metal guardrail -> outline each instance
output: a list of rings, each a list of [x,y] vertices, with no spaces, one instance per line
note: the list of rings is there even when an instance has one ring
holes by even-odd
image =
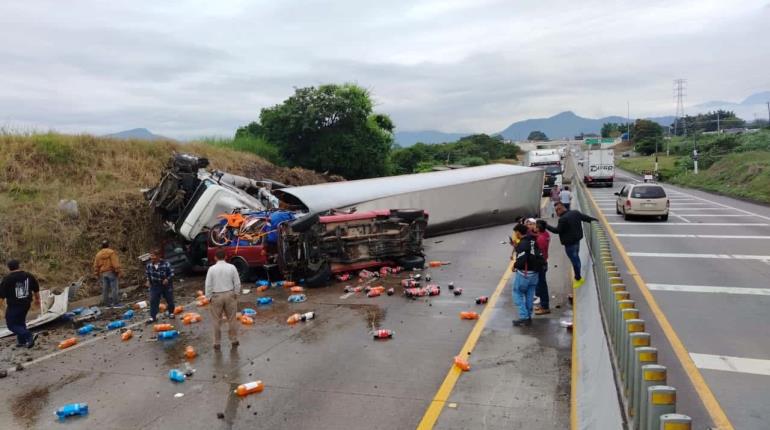
[[[667,385],[667,368],[658,363],[658,350],[653,346],[652,337],[646,330],[645,320],[641,318],[635,302],[632,298],[613,259],[610,242],[605,229],[598,221],[583,226],[590,253],[593,259],[595,276],[603,319],[618,377],[619,390],[625,401],[625,412],[628,419],[629,428],[636,430],[691,430],[693,420],[688,416],[676,413],[676,389]],[[572,184],[576,199],[584,213],[594,216],[598,210],[584,194],[588,192],[580,181],[580,176],[577,174]]]

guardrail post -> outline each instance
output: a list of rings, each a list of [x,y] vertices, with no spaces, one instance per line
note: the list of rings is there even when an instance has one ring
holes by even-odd
[[[629,406],[633,406],[633,399],[635,379],[635,375],[637,371],[635,358],[635,349],[641,347],[649,347],[651,344],[651,335],[646,332],[635,332],[629,334],[628,348],[626,354],[626,361],[625,368],[627,369],[626,386],[625,394],[628,400]]]
[[[629,370],[624,368],[625,360],[626,345],[629,343],[629,337],[630,333],[639,332],[645,332],[645,321],[638,318],[638,310],[634,309],[637,312],[632,312],[624,313],[623,317],[629,317],[622,322],[624,322],[620,345],[619,348],[619,352],[618,356],[620,360],[619,364],[622,374],[623,379],[627,382]],[[636,314],[636,318],[632,318],[630,317]],[[626,312],[630,310],[627,308]]]
[[[648,388],[647,395],[648,396],[646,429],[651,430],[656,430],[660,428],[660,418],[662,415],[675,413],[676,409],[676,390],[674,387],[662,385],[656,385]]]
[[[646,391],[649,386],[660,384],[654,381],[644,381],[644,372],[645,366],[652,365],[657,365],[657,357],[658,353],[657,348],[651,347],[639,347],[634,350],[635,360],[634,366],[635,372],[633,376],[635,380],[634,384],[635,389],[632,395],[633,397],[632,403],[635,412],[633,416],[635,427],[637,429],[642,429],[642,422],[646,421],[646,405],[647,399]],[[647,375],[653,377],[652,373]]]
[[[665,414],[660,416],[660,430],[691,430],[692,426],[692,420],[689,416],[681,414],[673,413],[671,414]]]
[[[626,299],[616,302],[613,318],[613,324],[612,328],[613,334],[613,346],[616,352],[616,354],[619,358],[620,352],[619,347],[621,340],[624,321],[622,317],[624,309],[631,309],[635,308],[635,300]]]

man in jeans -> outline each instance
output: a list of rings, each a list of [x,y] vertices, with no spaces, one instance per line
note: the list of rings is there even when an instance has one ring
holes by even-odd
[[[26,327],[26,317],[31,305],[33,298],[37,306],[40,307],[39,285],[35,277],[24,271],[20,270],[20,263],[16,260],[10,260],[7,264],[10,273],[5,276],[0,283],[0,308],[5,300],[7,302],[7,308],[5,314],[6,323],[9,330],[17,336],[17,347],[33,348],[37,335],[33,335]]]
[[[101,245],[101,249],[95,256],[93,264],[93,271],[96,278],[102,282],[103,296],[102,305],[106,307],[120,307],[118,293],[118,280],[121,275],[121,266],[116,252],[109,247],[109,242],[105,239]]]
[[[172,268],[168,262],[160,259],[159,251],[153,251],[151,255],[151,262],[147,264],[145,272],[147,280],[146,285],[150,291],[150,318],[153,323],[157,320],[157,315],[161,298],[162,297],[166,300],[169,318],[174,318],[173,278],[174,273]]]
[[[542,256],[536,244],[535,238],[530,234],[528,228],[522,224],[517,224],[514,228],[514,233],[519,241],[515,248],[515,261],[513,269],[515,272],[515,277],[512,286],[512,291],[513,299],[518,308],[519,318],[513,321],[513,326],[530,326],[532,321],[533,305],[534,297],[538,282],[539,276],[539,272],[542,266]]]
[[[241,289],[240,278],[235,266],[226,262],[224,249],[220,248],[215,252],[216,263],[209,268],[207,274],[205,282],[205,296],[210,299],[210,311],[214,321],[214,350],[220,350],[222,315],[226,317],[228,324],[228,335],[233,349],[239,345],[237,337],[237,323],[236,316],[238,295]]]
[[[573,288],[579,288],[585,282],[581,275],[581,263],[579,255],[579,244],[583,237],[583,231],[581,222],[588,222],[597,221],[597,219],[586,215],[576,210],[569,210],[561,203],[556,204],[556,212],[559,217],[557,227],[553,227],[547,224],[545,228],[549,231],[558,234],[560,239],[561,244],[565,247],[565,251],[573,266],[574,275]]]
[[[533,233],[536,238],[536,243],[542,254],[543,258],[543,264],[540,272],[536,291],[536,295],[540,300],[539,306],[535,306],[534,315],[539,315],[550,314],[549,297],[549,292],[546,277],[548,257],[548,251],[550,243],[550,235],[546,229],[547,224],[545,220],[538,219]]]

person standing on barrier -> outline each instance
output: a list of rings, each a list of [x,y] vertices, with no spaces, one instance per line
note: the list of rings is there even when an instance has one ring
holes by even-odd
[[[597,219],[582,213],[576,210],[569,210],[563,203],[559,202],[556,206],[556,213],[559,218],[557,226],[553,227],[549,225],[544,226],[547,230],[558,235],[568,257],[572,263],[574,274],[573,288],[579,288],[585,282],[581,275],[581,263],[579,255],[580,242],[583,238],[583,231],[581,222],[588,222],[597,221]]]
[[[538,275],[538,282],[535,295],[539,298],[539,305],[535,305],[534,310],[535,315],[541,315],[550,314],[549,297],[549,292],[546,278],[546,274],[548,266],[548,251],[550,243],[550,235],[546,229],[547,224],[545,220],[540,219],[535,222],[534,234],[536,238],[536,243],[543,257],[543,263],[542,268]]]
[[[570,190],[569,186],[564,186],[563,190],[560,192],[559,197],[559,201],[564,205],[567,210],[570,210],[570,207],[572,198],[572,194]]]
[[[539,248],[537,247],[536,240],[530,233],[527,227],[521,224],[517,224],[514,228],[514,233],[519,240],[515,248],[515,260],[513,268],[515,275],[512,290],[513,299],[518,308],[519,318],[513,321],[513,326],[530,326],[532,322],[533,304],[535,292],[538,282],[539,275],[543,262],[543,258]]]

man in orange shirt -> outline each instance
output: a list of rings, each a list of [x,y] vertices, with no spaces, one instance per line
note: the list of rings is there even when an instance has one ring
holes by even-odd
[[[118,292],[118,280],[121,275],[121,267],[117,253],[109,247],[109,241],[103,240],[101,246],[101,250],[98,251],[94,258],[93,267],[94,276],[102,282],[103,296],[102,305],[106,307],[119,308],[120,306]]]

